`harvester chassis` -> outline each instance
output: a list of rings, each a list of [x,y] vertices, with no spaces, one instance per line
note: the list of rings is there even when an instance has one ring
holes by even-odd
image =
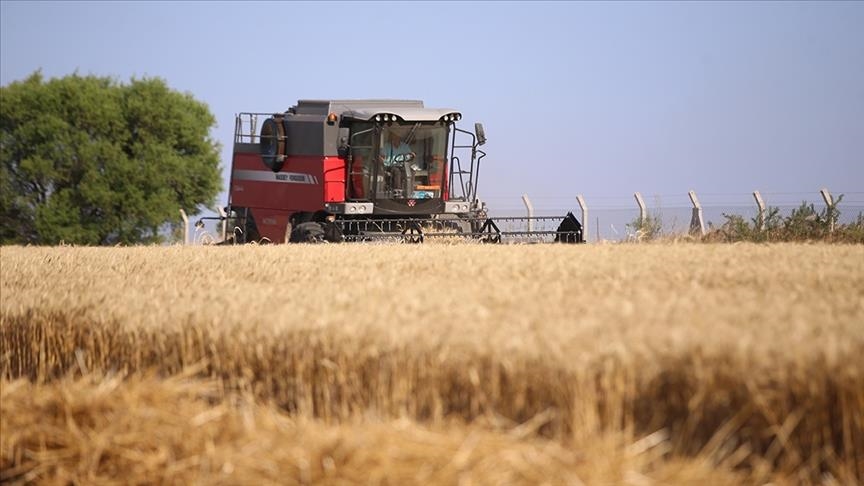
[[[385,241],[421,243],[428,239],[456,238],[488,243],[584,242],[582,226],[570,212],[565,216],[489,217],[485,204],[477,198],[477,184],[486,136],[482,124],[475,122],[474,133],[456,127],[462,113],[449,108],[426,108],[421,100],[367,100],[301,100],[283,113],[241,113],[235,116],[235,133],[228,204],[219,216],[223,243],[275,243]],[[267,117],[257,132],[259,116]]]

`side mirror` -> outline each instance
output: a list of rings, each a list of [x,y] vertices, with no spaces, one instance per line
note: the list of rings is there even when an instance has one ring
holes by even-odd
[[[348,144],[347,137],[342,137],[339,142],[337,149],[337,154],[341,157],[347,157],[350,152],[350,147]]]
[[[486,143],[486,138],[484,128],[482,123],[475,123],[475,133],[477,138],[477,142],[480,147]]]

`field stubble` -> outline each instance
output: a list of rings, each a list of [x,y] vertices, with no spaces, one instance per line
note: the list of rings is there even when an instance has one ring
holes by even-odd
[[[360,245],[218,248],[3,248],[0,252],[0,326],[3,426],[0,454],[5,478],[110,480],[118,461],[132,461],[142,481],[270,481],[425,482],[576,482],[668,482],[859,481],[864,468],[864,247],[835,245],[670,245],[518,246],[513,247]],[[132,420],[120,435],[103,417],[132,409],[156,421]],[[257,436],[273,444],[252,454],[272,468],[256,467],[246,456]],[[421,435],[424,449],[397,460],[400,440],[413,447]],[[320,445],[319,437],[329,437],[344,446],[340,455]],[[154,445],[148,429],[168,431],[164,443]],[[102,437],[101,450],[76,435],[84,429],[86,437]],[[172,441],[170,429],[200,440]],[[208,394],[188,393],[189,387],[206,386]]]

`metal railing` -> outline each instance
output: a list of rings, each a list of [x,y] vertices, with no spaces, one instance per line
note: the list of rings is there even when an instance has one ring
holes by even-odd
[[[234,143],[260,143],[260,136],[258,133],[258,116],[269,117],[274,114],[264,113],[243,112],[235,115]]]

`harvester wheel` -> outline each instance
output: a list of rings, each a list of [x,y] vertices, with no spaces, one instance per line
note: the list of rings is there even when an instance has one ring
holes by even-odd
[[[289,222],[290,233],[287,241],[291,243],[340,243],[344,241],[344,237],[339,227],[335,223],[327,221],[322,222],[310,221],[293,225]]]
[[[307,222],[296,225],[291,232],[289,242],[294,243],[313,243],[322,242],[324,239],[324,230],[320,224],[316,222]]]

